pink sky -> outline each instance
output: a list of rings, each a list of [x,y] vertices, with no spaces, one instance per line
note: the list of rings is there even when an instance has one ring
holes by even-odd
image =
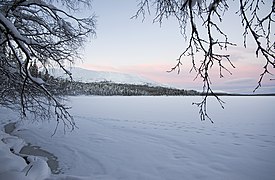
[[[190,73],[191,64],[187,65],[185,63],[182,67],[179,75],[176,71],[170,73],[166,72],[174,65],[171,61],[170,64],[142,64],[119,66],[97,65],[89,63],[85,63],[79,66],[86,69],[102,71],[109,71],[126,73],[135,74],[142,76],[146,78],[166,85],[170,85],[176,87],[181,88],[201,90],[202,86],[202,80],[198,77],[195,81],[196,72],[194,71]],[[240,91],[241,92],[252,92],[257,85],[260,75],[263,70],[263,64],[257,62],[248,63],[250,62],[245,60],[243,61],[239,60],[234,62],[235,68],[230,67],[232,66],[227,66],[232,73],[232,75],[225,71],[223,73],[224,77],[220,79],[218,67],[211,70],[211,79],[215,90],[219,90],[223,91],[234,92]],[[275,92],[275,81],[269,81],[273,76],[267,75],[263,81],[263,86],[262,90],[257,91],[261,92],[267,89],[268,87],[268,91]],[[274,69],[271,69],[273,73],[275,74]]]
[[[112,71],[126,73],[136,74],[157,82],[183,88],[193,88],[201,91],[202,85],[201,79],[193,80],[196,75],[195,72],[189,73],[191,67],[189,59],[184,59],[181,73],[179,75],[175,72],[169,73],[165,72],[174,66],[178,57],[186,47],[187,43],[179,32],[178,23],[171,18],[164,21],[162,25],[152,23],[152,17],[147,16],[143,23],[140,19],[134,20],[130,18],[134,15],[137,7],[135,2],[131,1],[109,1],[107,7],[105,1],[94,0],[93,3],[93,9],[98,17],[97,33],[97,37],[87,44],[84,52],[83,64],[75,64],[78,66],[88,69],[104,71]],[[218,69],[212,69],[212,80],[214,89],[217,90],[240,92],[252,92],[256,86],[265,61],[262,57],[257,59],[255,56],[255,42],[250,38],[247,42],[247,48],[243,48],[243,28],[241,24],[239,15],[236,12],[237,2],[230,2],[229,12],[223,17],[224,22],[222,27],[229,36],[229,40],[239,46],[230,48],[226,53],[231,54],[231,59],[236,68],[235,70],[225,63],[233,75],[224,72],[224,78],[220,79]],[[270,81],[271,76],[267,76],[263,82],[263,86],[262,90],[275,93],[275,81]],[[275,74],[275,68],[271,68],[271,73]],[[199,64],[199,56],[196,63]]]

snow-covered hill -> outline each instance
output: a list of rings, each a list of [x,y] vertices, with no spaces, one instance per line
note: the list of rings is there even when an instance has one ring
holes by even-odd
[[[153,81],[137,75],[131,74],[121,73],[115,72],[101,71],[89,70],[77,67],[74,67],[70,69],[71,74],[72,72],[73,80],[77,81],[86,82],[93,82],[110,81],[116,83],[130,84],[143,85],[148,84],[146,85],[158,86],[162,86],[162,84]],[[56,77],[62,77],[66,78],[67,77],[62,70],[58,69],[54,69],[50,71],[50,74]]]

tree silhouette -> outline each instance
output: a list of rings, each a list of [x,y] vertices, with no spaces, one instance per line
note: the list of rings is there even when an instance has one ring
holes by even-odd
[[[213,122],[207,113],[207,97],[210,95],[215,96],[223,109],[223,102],[215,93],[212,89],[210,73],[211,69],[215,66],[219,66],[219,74],[222,79],[224,71],[231,74],[230,68],[236,68],[230,59],[230,55],[224,51],[230,46],[235,46],[236,44],[229,41],[229,35],[225,33],[221,26],[224,14],[229,8],[229,4],[238,3],[236,12],[240,17],[240,24],[244,29],[242,33],[244,47],[246,47],[249,33],[256,44],[255,57],[263,56],[265,60],[265,64],[257,85],[254,90],[255,91],[259,88],[266,74],[270,74],[270,69],[275,67],[274,21],[275,1],[251,0],[237,0],[233,1],[223,0],[139,0],[138,9],[134,17],[135,18],[142,16],[143,20],[148,12],[149,14],[153,8],[155,11],[154,22],[162,23],[165,18],[174,17],[178,22],[182,34],[188,42],[187,46],[179,56],[176,65],[168,72],[177,71],[179,74],[182,63],[182,60],[186,57],[191,57],[192,63],[192,71],[196,72],[196,78],[201,78],[203,83],[203,92],[205,95],[202,101],[194,104],[198,106],[200,115],[202,120],[208,119]],[[202,55],[202,59],[197,58],[198,53]]]
[[[24,117],[30,112],[41,119],[47,119],[51,116],[55,116],[58,123],[62,121],[66,127],[71,128],[75,126],[72,116],[68,113],[68,108],[62,103],[62,99],[49,91],[47,87],[48,83],[37,77],[37,70],[28,68],[33,68],[32,64],[39,66],[47,73],[50,67],[58,67],[63,69],[64,73],[71,77],[71,73],[64,66],[74,62],[79,56],[78,52],[88,36],[95,34],[95,20],[94,16],[86,18],[78,18],[72,14],[85,6],[90,6],[90,0],[83,1],[81,0],[0,0],[0,78],[1,82],[0,89],[1,95],[0,100],[0,104],[6,107],[19,109]]]

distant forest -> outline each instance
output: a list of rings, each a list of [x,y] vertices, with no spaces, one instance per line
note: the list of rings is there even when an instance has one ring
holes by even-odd
[[[57,78],[52,76],[47,73],[38,72],[38,68],[35,63],[29,69],[32,76],[41,78],[46,83],[44,84],[51,93],[58,96],[61,95],[67,95],[71,96],[82,95],[87,95],[110,96],[201,96],[205,95],[205,93],[192,90],[179,89],[170,87],[159,86],[155,86],[148,84],[141,85],[133,84],[127,84],[117,83],[109,81],[95,82],[83,82],[71,80],[64,78]],[[206,96],[216,96],[214,95],[223,96],[275,96],[273,93],[269,94],[249,94],[225,93],[215,92],[215,94],[210,93]]]
[[[38,66],[37,68],[36,62],[30,66],[29,70],[32,76],[37,78],[41,78],[45,82],[44,86],[46,86],[51,93],[55,95],[68,95],[72,96],[81,95],[88,95],[111,96],[177,96],[200,95],[202,94],[194,90],[187,90],[168,87],[158,86],[153,86],[149,84],[140,85],[116,83],[108,81],[96,82],[90,82],[90,83],[71,80],[64,78],[57,78],[52,76],[47,73],[49,72],[43,73],[38,71]]]
[[[202,94],[194,90],[188,90],[165,87],[146,85],[123,84],[106,81],[102,82],[92,82],[90,83],[74,81],[63,79],[50,78],[47,82],[51,92],[56,95],[68,95],[72,96],[79,95],[89,95],[112,96],[177,96],[200,95]]]
[[[84,95],[112,96],[202,96],[206,94],[204,93],[193,90],[177,89],[177,88],[158,86],[153,86],[149,84],[142,85],[117,83],[108,81],[85,83],[87,82],[71,81],[67,79],[57,78],[50,77],[46,82],[46,84],[52,93],[56,95],[67,95],[71,96]],[[268,93],[262,94],[256,94],[258,93],[249,94],[227,93],[216,92],[215,91],[215,95],[222,96],[275,96],[275,93],[266,94]],[[214,94],[208,94],[208,96],[213,96]]]

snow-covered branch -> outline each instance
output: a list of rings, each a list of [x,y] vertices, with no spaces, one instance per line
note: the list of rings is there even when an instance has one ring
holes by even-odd
[[[56,117],[58,121],[62,120],[64,124],[70,125],[74,128],[74,122],[67,109],[47,88],[47,84],[42,78],[38,76],[37,72],[33,74],[30,70],[35,63],[36,68],[42,67],[41,71],[47,72],[49,66],[57,66],[64,70],[67,75],[71,77],[71,73],[66,69],[66,65],[73,63],[75,59],[80,57],[78,51],[83,45],[87,37],[95,34],[95,17],[83,18],[77,18],[70,13],[77,9],[77,6],[90,4],[90,0],[85,1],[79,0],[58,0],[54,1],[50,0],[10,0],[6,1],[0,1],[0,49],[1,53],[0,64],[0,79],[8,79],[8,81],[3,81],[1,91],[8,88],[16,92],[9,95],[5,94],[6,97],[0,99],[0,101],[6,101],[6,99],[19,99],[13,102],[17,103],[21,106],[22,112],[25,116],[29,112],[44,114],[43,116],[47,117],[46,109],[52,109],[47,107],[54,107],[53,113]],[[67,9],[60,9],[59,3],[63,4]]]

